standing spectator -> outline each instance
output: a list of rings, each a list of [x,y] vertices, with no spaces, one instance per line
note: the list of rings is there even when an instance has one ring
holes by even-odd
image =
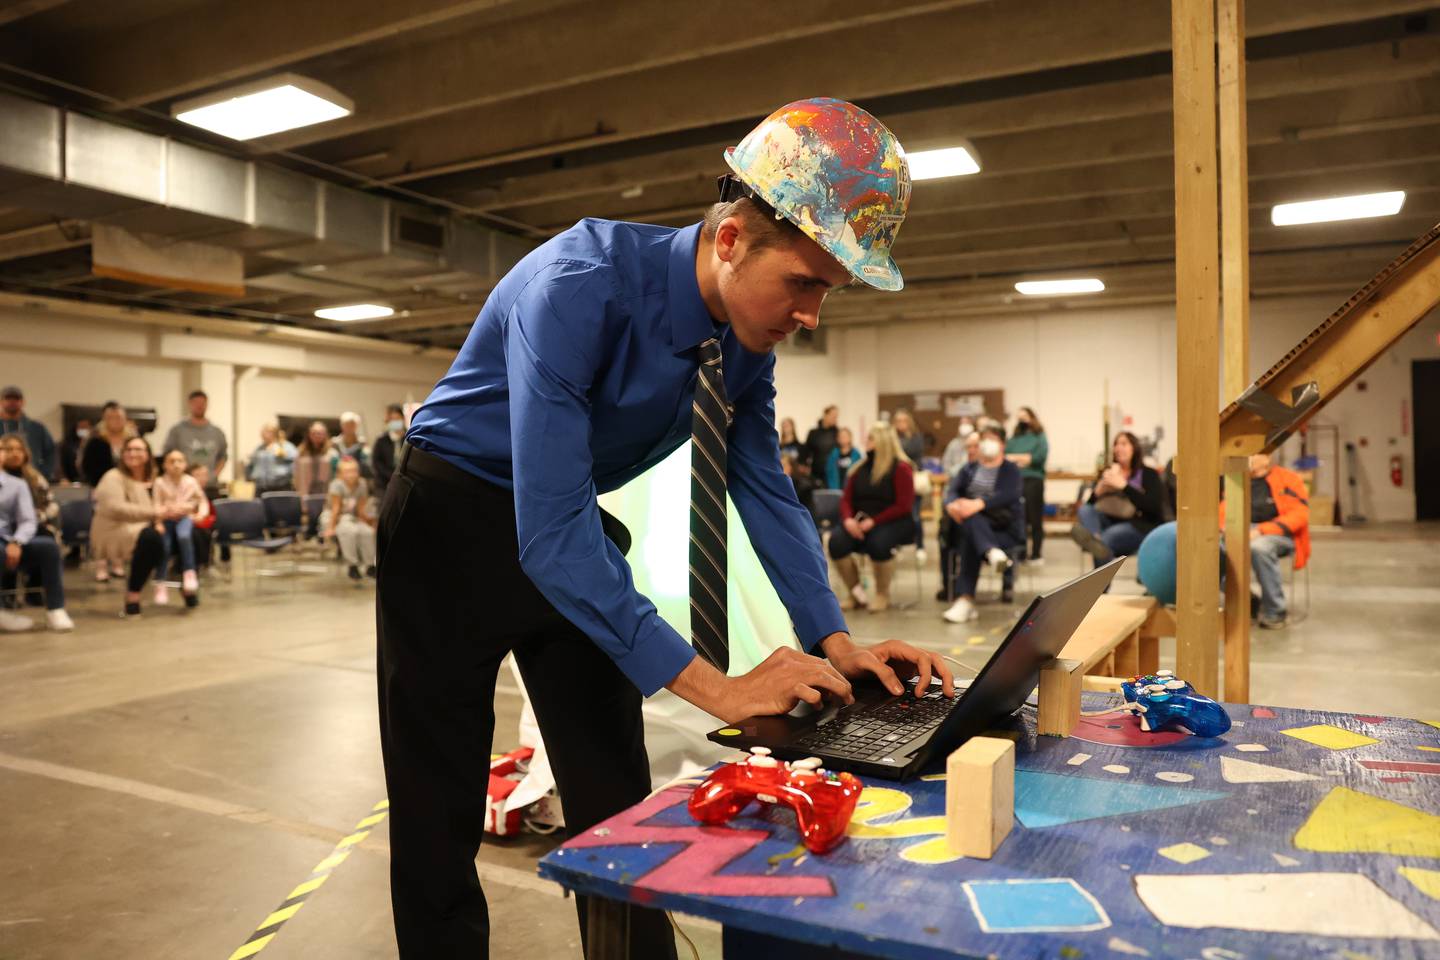
[[[83,449],[91,434],[93,423],[89,418],[77,418],[75,428],[61,444],[59,458],[59,479],[71,484],[78,484],[84,482],[81,470],[81,456]]]
[[[1251,490],[1251,525],[1249,534],[1252,566],[1260,588],[1259,609],[1251,611],[1261,629],[1279,629],[1287,624],[1287,604],[1279,562],[1281,558],[1294,554],[1296,570],[1305,567],[1310,553],[1308,490],[1300,475],[1283,467],[1273,466],[1270,455],[1261,453],[1250,456]],[[1225,504],[1222,499],[1219,516],[1221,531],[1225,522]]]
[[[178,518],[184,509],[174,505],[165,512],[156,507],[152,497],[155,464],[148,442],[141,437],[132,437],[124,443],[119,464],[104,475],[95,490],[95,513],[91,529],[91,549],[100,560],[119,564],[130,563],[124,606],[123,617],[140,616],[141,590],[151,575],[158,572],[165,552],[162,536],[157,527],[163,520]]]
[[[17,433],[24,437],[34,461],[34,468],[47,480],[56,479],[56,448],[52,436],[44,424],[30,419],[24,415],[24,394],[19,386],[9,385],[0,390],[0,436]]]
[[[337,478],[331,482],[328,492],[329,500],[326,511],[328,522],[325,537],[335,537],[348,567],[350,579],[358,580],[362,578],[361,567],[364,566],[364,576],[374,578],[376,574],[375,559],[375,532],[377,517],[372,505],[367,482],[360,476],[359,463],[348,457],[340,461]]]
[[[860,462],[862,458],[859,451],[853,446],[852,433],[848,428],[839,428],[837,432],[837,444],[831,451],[825,467],[825,479],[827,487],[831,489],[842,489],[846,478],[854,465]]]
[[[824,409],[822,417],[814,428],[810,430],[805,441],[801,459],[808,463],[822,465],[828,461],[829,454],[836,444],[838,431],[838,407],[833,404]]]
[[[1025,521],[1029,542],[1026,555],[1030,563],[1037,566],[1043,564],[1042,551],[1044,536],[1044,484],[1048,445],[1043,426],[1031,407],[1019,408],[1015,433],[1005,445],[1006,458],[1020,467],[1025,501]]]
[[[800,460],[804,449],[798,438],[794,418],[786,417],[781,422],[779,430],[779,446],[782,459],[787,456],[796,461]]]
[[[188,463],[183,452],[177,449],[164,454],[162,474],[153,481],[153,501],[163,518],[158,527],[164,539],[164,551],[157,580],[155,601],[158,606],[168,603],[168,593],[162,578],[167,574],[171,552],[178,552],[182,569],[182,592],[186,608],[198,606],[198,580],[196,554],[193,537],[194,520],[208,504],[208,500],[198,482],[188,471]]]
[[[875,579],[875,597],[867,603],[872,613],[888,609],[890,584],[893,577],[895,548],[913,540],[914,471],[900,446],[894,430],[889,424],[881,422],[871,428],[868,439],[869,452],[865,460],[851,472],[845,484],[840,507],[842,527],[831,532],[828,549],[847,591],[847,595],[840,598],[842,610],[868,602],[859,583],[860,575],[855,553],[862,551],[871,558]]]
[[[168,433],[162,451],[162,455],[178,449],[185,454],[188,463],[204,463],[209,469],[213,484],[218,484],[218,479],[228,459],[228,447],[225,434],[206,418],[208,407],[208,395],[202,390],[196,389],[188,395],[189,417],[173,426]],[[218,486],[206,493],[212,498],[218,495]]]
[[[948,622],[961,623],[979,618],[973,601],[982,563],[988,563],[1003,577],[1009,573],[1012,563],[1008,550],[1023,543],[1024,536],[1020,504],[1022,485],[1020,469],[1004,457],[1003,429],[994,424],[980,429],[979,461],[966,464],[947,487],[944,507],[948,520],[948,547],[941,555],[958,550],[961,572],[952,587],[956,600],[942,615]],[[951,576],[947,557],[941,579]],[[1008,602],[1007,589],[1002,582],[1002,600]]]
[[[303,496],[327,493],[333,475],[331,461],[331,447],[328,429],[323,422],[317,420],[311,424],[297,451],[294,468],[295,490]]]
[[[347,457],[355,460],[362,478],[368,479],[372,478],[369,456],[364,439],[360,432],[361,419],[358,413],[346,411],[340,415],[341,434],[332,441],[330,457],[332,475],[337,475],[340,462]]]
[[[926,558],[924,547],[923,526],[920,515],[923,498],[930,493],[927,474],[924,489],[919,481],[925,444],[924,437],[919,432],[912,415],[908,410],[901,408],[894,415],[892,422],[904,452],[916,469],[917,491],[912,510],[915,527],[915,544],[918,562],[924,562]]]
[[[405,431],[405,422],[402,404],[390,404],[386,409],[385,432],[374,442],[371,452],[371,466],[374,477],[375,497],[377,503],[383,499],[385,490],[396,466]]]
[[[1077,511],[1077,522],[1071,529],[1071,536],[1083,549],[1094,557],[1096,567],[1119,555],[1130,555],[1137,552],[1145,536],[1164,520],[1164,486],[1158,472],[1143,463],[1140,443],[1133,433],[1126,431],[1117,434],[1112,444],[1112,461],[1099,475],[1089,498]]]
[[[31,491],[39,490],[48,504],[48,488],[43,477],[29,465],[22,435],[7,435],[0,443],[0,450],[4,451],[5,469],[0,472],[0,540],[4,545],[3,571],[7,579],[23,571],[32,584],[38,580],[44,592],[48,626],[54,631],[67,631],[74,628],[65,608],[62,562],[62,553],[56,539],[45,531],[37,519],[37,501]],[[26,617],[0,610],[0,630],[13,631],[30,629],[34,624]],[[16,449],[26,454],[25,461],[18,469],[19,477],[11,469]]]
[[[281,436],[277,424],[272,421],[262,425],[260,433],[261,443],[253,452],[245,470],[246,477],[255,484],[257,494],[275,491],[294,490],[294,471],[297,452],[295,445]]]

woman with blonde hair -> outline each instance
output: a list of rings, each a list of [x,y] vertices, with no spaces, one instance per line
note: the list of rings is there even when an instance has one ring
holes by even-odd
[[[875,596],[867,605],[872,613],[888,609],[890,584],[893,577],[893,553],[897,547],[913,540],[915,534],[912,507],[914,500],[914,466],[904,452],[894,429],[888,423],[880,422],[870,428],[866,445],[867,457],[851,469],[844,486],[840,508],[842,527],[831,532],[828,549],[847,591],[840,599],[844,610],[867,604],[866,595],[861,587],[856,553],[862,551],[871,558],[875,576]]]

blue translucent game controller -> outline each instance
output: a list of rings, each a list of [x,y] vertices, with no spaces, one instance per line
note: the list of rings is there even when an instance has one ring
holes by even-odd
[[[1231,720],[1223,708],[1215,701],[1197,693],[1191,685],[1174,677],[1170,671],[1161,671],[1156,674],[1137,677],[1122,683],[1122,692],[1127,702],[1133,704],[1139,715],[1141,728],[1148,732],[1170,729],[1201,737],[1219,737],[1231,729]]]

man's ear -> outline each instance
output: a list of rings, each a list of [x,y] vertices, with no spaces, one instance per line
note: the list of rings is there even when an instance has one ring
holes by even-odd
[[[714,243],[715,253],[718,259],[727,263],[733,262],[739,255],[739,247],[742,241],[743,233],[743,226],[739,217],[731,216],[721,221],[717,227]]]

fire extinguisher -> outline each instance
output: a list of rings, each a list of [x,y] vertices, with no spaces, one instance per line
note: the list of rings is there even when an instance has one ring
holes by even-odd
[[[1398,455],[1390,457],[1390,476],[1392,483],[1395,487],[1399,487],[1403,486],[1403,475],[1402,458]]]

